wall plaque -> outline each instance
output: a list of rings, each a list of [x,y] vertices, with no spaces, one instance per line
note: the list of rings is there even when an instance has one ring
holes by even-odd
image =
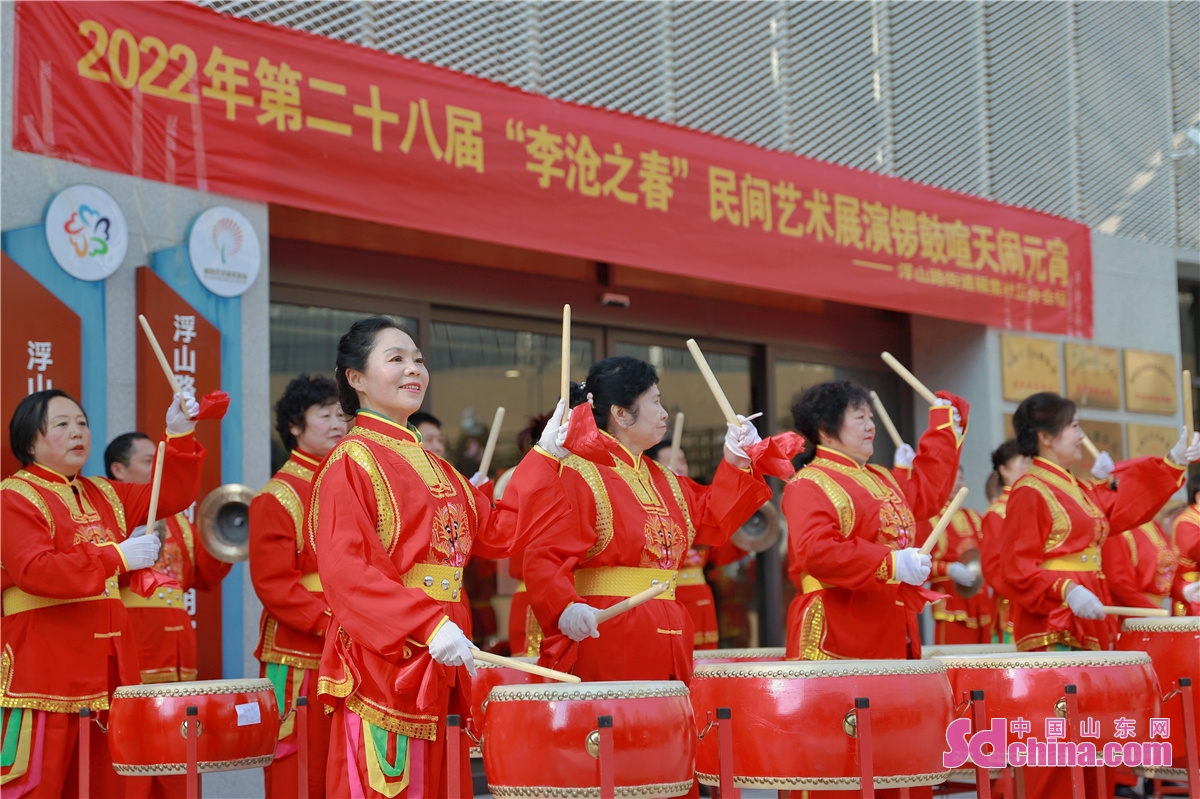
[[[1118,349],[1067,342],[1064,346],[1066,396],[1076,402],[1079,407],[1098,408],[1115,410],[1120,408],[1120,382]]]
[[[1177,413],[1177,385],[1179,381],[1179,372],[1173,355],[1130,350],[1124,350],[1125,385],[1126,410],[1171,415]]]
[[[1177,427],[1139,424],[1131,422],[1127,424],[1127,428],[1130,458],[1146,456],[1157,457],[1165,457],[1178,440],[1181,432]]]
[[[1046,391],[1061,392],[1061,362],[1058,342],[1054,340],[1006,334],[1000,336],[1003,392],[1003,400],[1018,402],[1035,393]]]

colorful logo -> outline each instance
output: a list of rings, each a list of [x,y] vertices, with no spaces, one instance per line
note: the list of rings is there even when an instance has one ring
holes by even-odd
[[[188,238],[188,251],[193,270],[200,281],[207,289],[218,296],[229,297],[239,296],[253,285],[260,267],[261,251],[258,238],[251,223],[236,209],[219,206],[204,211],[193,221]]]
[[[86,205],[82,205],[71,216],[63,226],[74,251],[78,257],[83,258],[88,256],[103,255],[109,251],[108,241],[111,234],[112,223],[110,219]]]
[[[47,208],[44,226],[47,243],[55,260],[66,272],[79,279],[93,281],[105,279],[119,268],[125,257],[128,239],[128,231],[124,217],[115,199],[99,187],[79,183],[56,194]]]

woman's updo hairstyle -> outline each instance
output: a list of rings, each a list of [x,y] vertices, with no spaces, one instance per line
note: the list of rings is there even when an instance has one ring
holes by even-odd
[[[338,346],[335,373],[341,410],[348,416],[354,417],[360,407],[360,403],[357,392],[349,383],[346,373],[347,369],[365,372],[369,357],[375,345],[377,334],[381,331],[389,328],[398,330],[414,338],[411,332],[393,318],[386,316],[374,316],[354,322],[347,333],[341,337]]]
[[[1021,455],[1032,457],[1038,455],[1038,433],[1045,432],[1053,438],[1058,436],[1076,417],[1076,406],[1074,402],[1053,392],[1040,392],[1030,396],[1020,403],[1013,416],[1013,422],[1018,450]]]
[[[798,466],[803,467],[814,459],[820,439],[819,433],[823,432],[834,438],[838,437],[847,409],[861,406],[870,407],[870,396],[868,390],[858,384],[848,380],[819,383],[806,389],[794,402],[791,409],[795,428],[806,440],[805,448],[798,458]]]
[[[1000,469],[1015,457],[1022,455],[1015,439],[1008,439],[993,451],[991,455],[993,470],[999,478],[1001,487],[1006,485],[1003,477],[1000,473]]]
[[[598,429],[608,431],[612,406],[618,406],[636,415],[635,402],[647,390],[660,382],[655,366],[638,359],[626,356],[616,356],[599,361],[591,367],[583,384],[572,383],[570,401],[571,408],[586,403],[588,393],[593,395],[593,414]]]

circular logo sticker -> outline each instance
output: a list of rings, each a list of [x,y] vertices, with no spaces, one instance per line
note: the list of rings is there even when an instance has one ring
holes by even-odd
[[[128,230],[124,216],[115,199],[105,191],[93,185],[77,184],[62,190],[52,199],[47,208],[44,226],[48,246],[56,262],[69,274],[81,280],[92,281],[103,280],[116,271],[125,258],[128,242]]]
[[[200,214],[192,224],[188,241],[188,250],[194,272],[203,285],[216,295],[227,297],[239,296],[249,289],[256,279],[260,266],[261,252],[258,238],[251,224],[240,212],[228,207],[214,207]]]

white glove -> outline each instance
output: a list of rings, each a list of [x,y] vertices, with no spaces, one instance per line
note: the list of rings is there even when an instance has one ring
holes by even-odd
[[[962,563],[954,562],[948,565],[947,570],[947,574],[953,582],[961,586],[968,587],[972,586],[975,581],[975,573]]]
[[[894,551],[896,579],[903,583],[919,586],[926,582],[931,571],[932,565],[932,559],[930,555],[921,553],[915,546]]]
[[[465,666],[468,672],[473,677],[477,674],[471,650],[476,648],[457,625],[451,621],[446,621],[434,636],[429,645],[430,655],[435,662],[452,667]]]
[[[1094,593],[1082,586],[1076,585],[1068,592],[1066,599],[1068,606],[1075,615],[1083,619],[1094,620],[1104,620],[1105,614],[1101,601]]]
[[[468,481],[475,487],[478,488],[489,480],[488,476],[481,472],[477,471]]]
[[[1114,461],[1107,451],[1103,451],[1096,459],[1091,471],[1092,476],[1098,480],[1107,480],[1112,473],[1115,467]]]
[[[172,435],[182,435],[193,431],[195,427],[194,417],[199,411],[199,405],[192,394],[175,394],[171,405],[166,414],[166,428],[168,433]]]
[[[725,438],[725,448],[736,457],[750,460],[744,449],[762,441],[761,437],[756,428],[747,417],[740,415],[736,416],[740,424],[727,423],[727,434]]]
[[[1181,428],[1182,432],[1178,441],[1170,451],[1168,457],[1176,464],[1183,466],[1200,460],[1200,431],[1194,432],[1190,446],[1186,440],[1186,428]]]
[[[595,609],[586,604],[578,603],[571,603],[561,614],[558,623],[560,630],[574,641],[581,641],[586,637],[596,638],[600,635],[595,617]]]
[[[566,412],[566,402],[560,399],[550,419],[547,423],[538,442],[538,446],[561,461],[569,454],[564,445],[567,434],[568,426],[562,422]],[[583,412],[590,412],[590,407],[580,406]]]
[[[1182,594],[1185,601],[1189,603],[1195,603],[1200,600],[1200,580],[1186,585],[1183,589]]]
[[[902,443],[896,450],[894,457],[894,468],[911,468],[915,458],[915,451],[908,443]]]
[[[156,536],[143,534],[133,538],[129,538],[117,544],[130,571],[149,567],[154,565],[158,558],[161,543]]]

